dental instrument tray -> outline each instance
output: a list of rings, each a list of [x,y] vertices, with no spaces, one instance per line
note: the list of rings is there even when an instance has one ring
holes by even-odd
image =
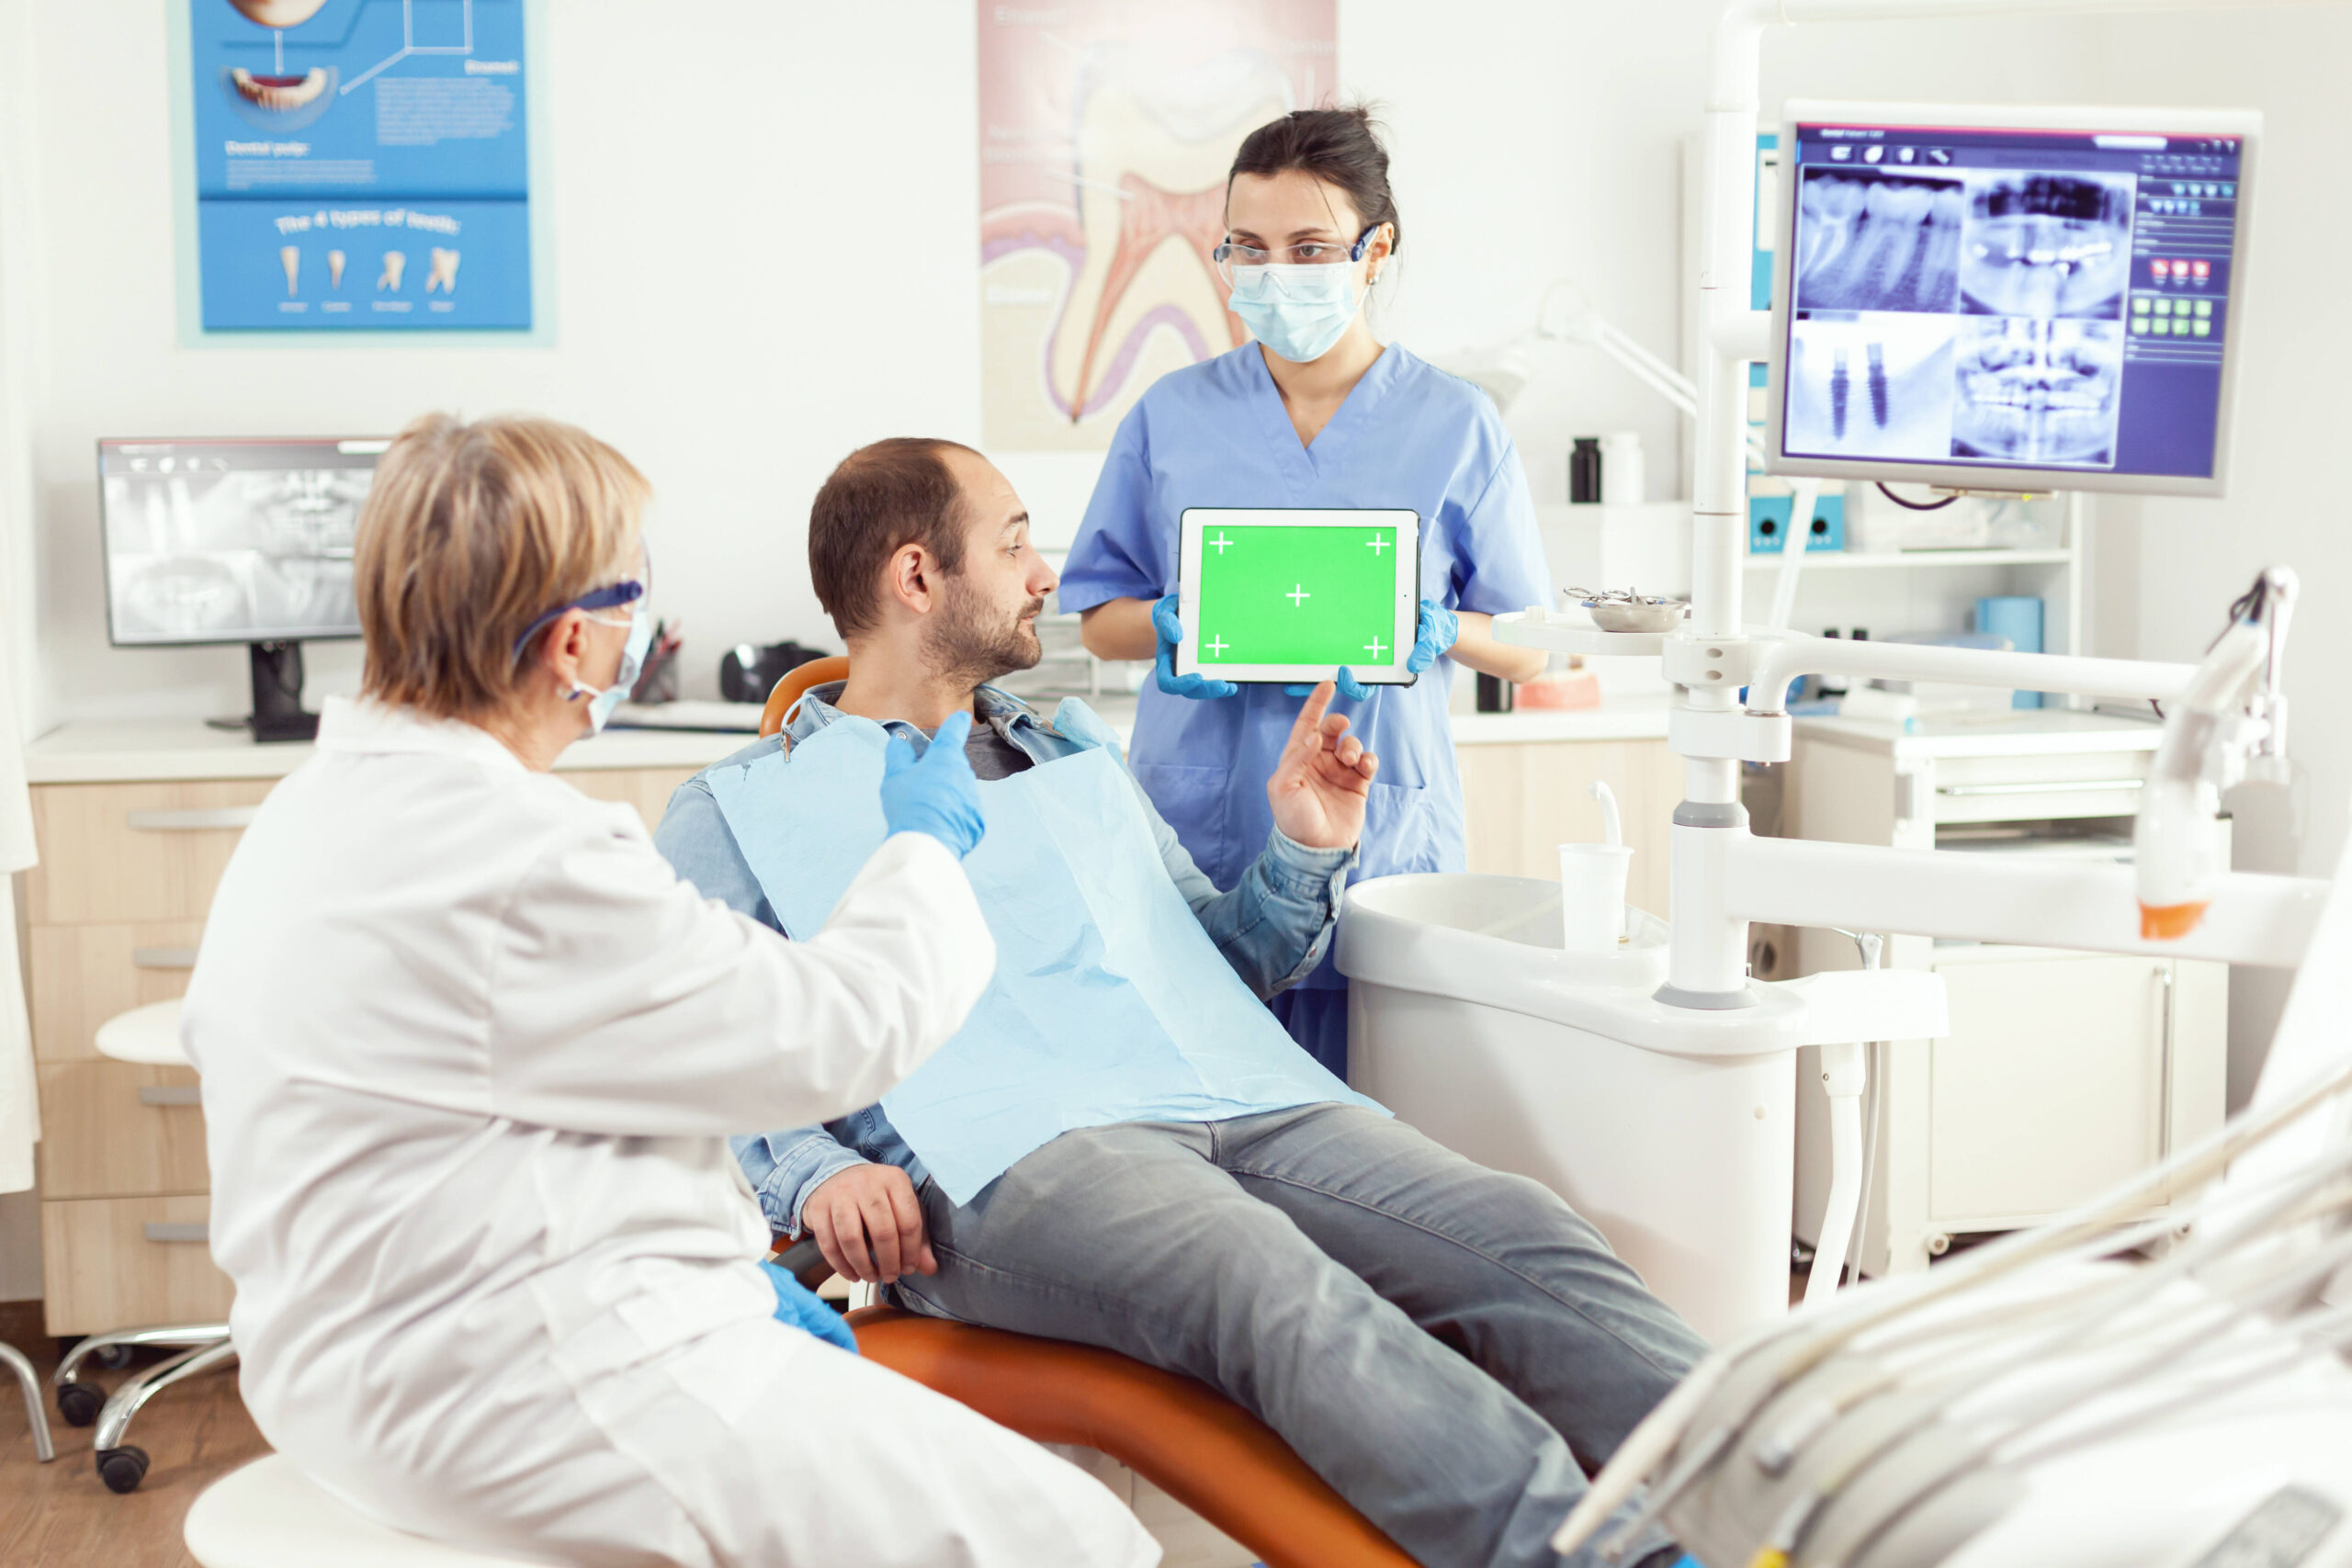
[[[1589,591],[1579,588],[1563,589],[1562,595],[1586,610],[1600,631],[1615,633],[1659,633],[1673,630],[1687,616],[1689,603],[1673,597],[1642,594],[1636,590]]]
[[[1236,682],[1300,683],[1330,679],[1342,665],[1362,683],[1409,685],[1418,678],[1405,667],[1417,637],[1420,593],[1419,515],[1407,509],[1191,508],[1182,513],[1178,594],[1184,636],[1173,655],[1176,674],[1200,673]]]

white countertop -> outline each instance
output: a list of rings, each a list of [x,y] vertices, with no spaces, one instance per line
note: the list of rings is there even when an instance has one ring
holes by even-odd
[[[2075,754],[2122,751],[2154,751],[2162,737],[2162,725],[2153,720],[2080,711],[2024,709],[1923,716],[1906,727],[1904,721],[1823,716],[1798,717],[1794,731],[1799,737],[1857,749],[1891,752],[1898,758],[1923,758]]]
[[[313,753],[309,742],[256,743],[243,732],[215,730],[197,721],[117,721],[62,725],[33,741],[25,749],[28,781],[33,784],[197,779],[273,778],[286,775]],[[614,730],[572,745],[560,760],[559,771],[703,767],[724,757],[755,739],[747,734],[685,731]]]
[[[290,773],[312,753],[312,745],[297,742],[257,744],[242,732],[215,730],[197,720],[72,722],[39,737],[26,750],[27,780],[35,784],[202,779],[273,778]],[[1504,715],[1455,713],[1452,719],[1457,745],[1664,739],[1669,698],[1644,694],[1612,698],[1600,708],[1568,712],[1532,710]],[[752,742],[753,736],[741,732],[615,729],[572,745],[559,761],[558,771],[706,767]],[[1135,699],[1108,694],[1089,700],[1125,743],[1132,734]],[[1037,705],[1050,714],[1052,702]]]

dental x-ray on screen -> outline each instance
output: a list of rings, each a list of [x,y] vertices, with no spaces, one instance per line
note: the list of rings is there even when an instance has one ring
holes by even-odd
[[[2257,116],[2204,111],[1905,107],[1794,103],[1787,107],[1785,208],[1776,288],[1770,414],[1776,473],[1911,480],[1955,487],[2103,489],[2160,493],[2222,493]]]
[[[353,588],[353,548],[356,523],[384,439],[334,440],[101,441],[99,457],[111,638],[118,645],[286,641],[357,637],[359,630]]]

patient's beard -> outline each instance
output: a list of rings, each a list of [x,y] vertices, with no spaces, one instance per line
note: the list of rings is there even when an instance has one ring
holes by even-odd
[[[922,646],[925,658],[939,680],[971,688],[1010,672],[1034,668],[1042,660],[1042,649],[1033,616],[1044,607],[1042,597],[1023,608],[1023,617],[1007,621],[1005,610],[986,603],[953,573],[944,579],[943,603],[936,619],[924,630]]]

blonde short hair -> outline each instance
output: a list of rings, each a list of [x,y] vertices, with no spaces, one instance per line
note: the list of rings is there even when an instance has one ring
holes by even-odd
[[[506,710],[521,687],[530,649],[516,655],[514,642],[546,611],[615,581],[634,564],[650,485],[641,473],[613,448],[567,423],[521,416],[496,416],[469,423],[435,412],[410,423],[382,457],[356,526],[354,586],[366,648],[363,691],[372,698],[444,717],[475,719]]]

